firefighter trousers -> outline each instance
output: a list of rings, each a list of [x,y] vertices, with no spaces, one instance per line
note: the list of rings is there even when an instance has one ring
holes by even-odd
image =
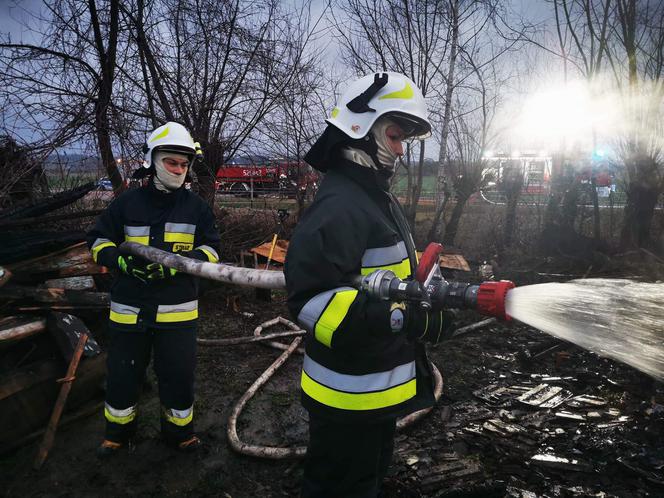
[[[376,498],[391,461],[394,445],[394,438],[396,427],[396,418],[379,423],[363,424],[344,424],[325,419],[309,412],[309,441],[304,469],[301,498]]]
[[[124,442],[134,435],[136,423],[136,406],[152,352],[154,352],[153,366],[158,382],[159,395],[162,407],[161,420],[162,435],[168,443],[175,444],[189,439],[193,432],[194,373],[196,360],[196,325],[175,329],[159,329],[149,328],[133,331],[119,329],[110,322],[108,336],[107,383],[105,411],[106,423],[105,439],[117,442]]]

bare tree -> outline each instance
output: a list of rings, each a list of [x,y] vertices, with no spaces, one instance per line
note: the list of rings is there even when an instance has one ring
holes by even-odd
[[[443,0],[386,0],[382,2],[371,0],[346,0],[339,6],[346,16],[341,20],[335,19],[338,38],[343,48],[343,60],[356,74],[365,74],[373,70],[393,71],[403,73],[415,82],[429,102],[435,93],[430,90],[442,83],[443,65],[449,49],[448,14],[448,2]],[[415,168],[408,168],[408,187],[406,211],[409,222],[413,224],[422,188],[423,170],[425,154],[425,142],[421,141],[414,147],[409,145],[406,161],[410,164],[413,153],[418,155]]]
[[[42,31],[32,31],[37,40],[33,43],[13,42],[8,37],[0,42],[0,97],[3,109],[12,116],[4,121],[12,120],[18,129],[26,129],[38,139],[39,145],[49,150],[75,140],[94,139],[116,194],[122,190],[123,184],[112,150],[112,128],[110,115],[116,71],[116,62],[120,29],[119,0],[89,0],[82,2],[71,0],[60,0],[43,4],[47,11],[46,17],[34,19]]]
[[[291,83],[278,100],[276,108],[270,112],[257,129],[266,139],[263,143],[263,150],[267,149],[272,155],[286,162],[290,168],[296,163],[297,177],[287,179],[294,182],[295,194],[298,207],[298,217],[302,214],[307,196],[313,195],[312,186],[308,181],[313,175],[303,160],[305,155],[321,133],[323,126],[321,117],[326,115],[329,102],[323,86],[325,79],[318,60],[311,61],[296,74]]]
[[[664,67],[662,52],[664,44],[664,4],[654,0],[603,0],[594,2],[586,0],[554,0],[553,4],[557,34],[567,73],[568,68],[585,78],[593,89],[600,77],[610,75],[615,93],[614,105],[622,111],[622,129],[616,130],[613,139],[617,154],[624,167],[624,180],[627,197],[620,243],[623,248],[642,247],[651,244],[650,231],[655,205],[664,188],[661,149],[658,133],[661,129],[663,97],[662,71]],[[592,184],[595,239],[599,238],[599,214],[596,189]],[[603,78],[603,90],[606,91],[607,79]],[[545,219],[553,220],[550,212]]]
[[[237,0],[197,0],[191,3],[180,0],[137,0],[135,5],[124,7],[133,27],[133,34],[138,50],[135,54],[137,71],[132,81],[145,97],[141,111],[153,123],[169,120],[181,121],[201,143],[206,154],[208,167],[200,163],[196,165],[201,194],[211,202],[214,194],[214,177],[221,164],[243,147],[257,124],[273,109],[306,63],[306,48],[311,36],[308,2],[299,11],[286,11],[278,0],[259,3]]]

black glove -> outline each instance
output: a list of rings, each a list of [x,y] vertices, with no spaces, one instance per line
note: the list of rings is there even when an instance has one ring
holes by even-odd
[[[427,311],[414,304],[393,303],[390,312],[392,330],[399,330],[399,322],[401,322],[401,329],[406,333],[409,340],[414,341],[426,342],[436,344],[446,337],[451,330],[451,319],[441,311]]]
[[[117,259],[118,267],[122,273],[133,277],[144,283],[147,283],[147,270],[145,264],[133,256],[126,256],[120,255]]]
[[[177,273],[176,269],[167,267],[159,263],[151,263],[146,266],[147,273],[146,277],[148,281],[161,280],[171,278]]]

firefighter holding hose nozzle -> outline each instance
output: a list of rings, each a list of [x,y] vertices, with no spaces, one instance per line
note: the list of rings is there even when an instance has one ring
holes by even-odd
[[[450,320],[442,311],[443,307],[471,307],[496,316],[504,315],[504,296],[512,283],[492,282],[477,286],[447,282],[441,277],[438,262],[441,247],[435,243],[426,250],[418,267],[412,235],[397,199],[389,193],[389,180],[403,151],[403,140],[427,137],[431,129],[424,97],[414,82],[402,74],[392,72],[367,75],[352,83],[330,114],[327,128],[304,159],[312,166],[326,174],[315,199],[296,228],[289,246],[285,268],[289,310],[307,332],[301,383],[302,403],[309,413],[309,437],[301,497],[377,497],[392,457],[397,418],[434,405],[434,379],[423,343],[440,341],[450,329]]]
[[[434,405],[433,379],[423,342],[439,340],[450,325],[443,313],[411,302],[378,299],[352,285],[353,274],[367,276],[378,270],[390,270],[397,279],[406,280],[414,273],[417,264],[414,245],[408,224],[397,201],[389,192],[389,180],[403,151],[403,140],[426,137],[431,129],[425,101],[418,86],[404,75],[390,72],[368,75],[352,83],[327,120],[328,126],[305,158],[308,163],[326,174],[314,201],[301,220],[291,240],[285,267],[289,310],[308,331],[301,382],[302,401],[309,414],[309,438],[302,490],[302,497],[376,497],[392,457],[396,418]]]

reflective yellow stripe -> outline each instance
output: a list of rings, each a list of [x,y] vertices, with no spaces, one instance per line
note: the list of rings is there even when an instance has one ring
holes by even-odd
[[[199,249],[207,255],[209,262],[213,263],[217,263],[219,260],[213,253],[207,250],[202,248],[197,248]]]
[[[127,314],[119,313],[115,311],[111,310],[110,313],[110,320],[114,322],[124,324],[136,324],[138,319],[138,314]]]
[[[316,382],[312,379],[303,371],[301,379],[301,387],[306,394],[317,401],[323,404],[334,408],[357,411],[377,409],[392,406],[403,402],[415,396],[416,394],[416,378],[403,384],[380,392],[364,393],[351,393],[336,391]]]
[[[171,423],[178,426],[184,426],[190,423],[193,419],[193,407],[187,416],[183,418],[176,417],[172,414],[171,410],[165,410],[164,412],[166,420]]]
[[[167,323],[185,321],[193,320],[198,318],[198,310],[196,309],[192,311],[187,311],[164,313],[157,313],[156,318],[156,322]]]
[[[125,234],[125,241],[130,242],[135,242],[139,244],[145,245],[149,245],[149,236],[129,236]]]
[[[97,262],[98,254],[99,252],[105,248],[110,247],[117,247],[115,243],[111,242],[106,242],[93,247],[91,251],[92,255],[94,261]]]
[[[164,242],[171,242],[192,243],[193,245],[194,239],[194,234],[183,233],[175,232],[164,232]]]
[[[408,100],[414,97],[414,92],[412,86],[407,82],[404,88],[400,90],[392,92],[388,94],[382,96],[377,100],[392,99],[401,99]]]
[[[162,138],[166,137],[169,133],[169,128],[167,125],[163,131],[153,138],[150,142],[153,142]]]
[[[331,347],[331,343],[332,337],[339,325],[345,317],[358,292],[357,290],[349,290],[345,291],[337,292],[324,311],[317,322],[315,328],[315,338],[324,345]]]
[[[410,262],[408,258],[407,258],[398,263],[391,265],[382,266],[376,267],[365,267],[361,268],[361,275],[368,275],[375,271],[379,269],[386,270],[390,270],[395,273],[398,278],[403,279],[408,277],[411,275]]]
[[[118,416],[114,415],[109,411],[108,407],[105,407],[104,412],[105,417],[108,421],[119,424],[124,425],[134,420],[136,416],[136,412],[134,411],[126,416]]]

